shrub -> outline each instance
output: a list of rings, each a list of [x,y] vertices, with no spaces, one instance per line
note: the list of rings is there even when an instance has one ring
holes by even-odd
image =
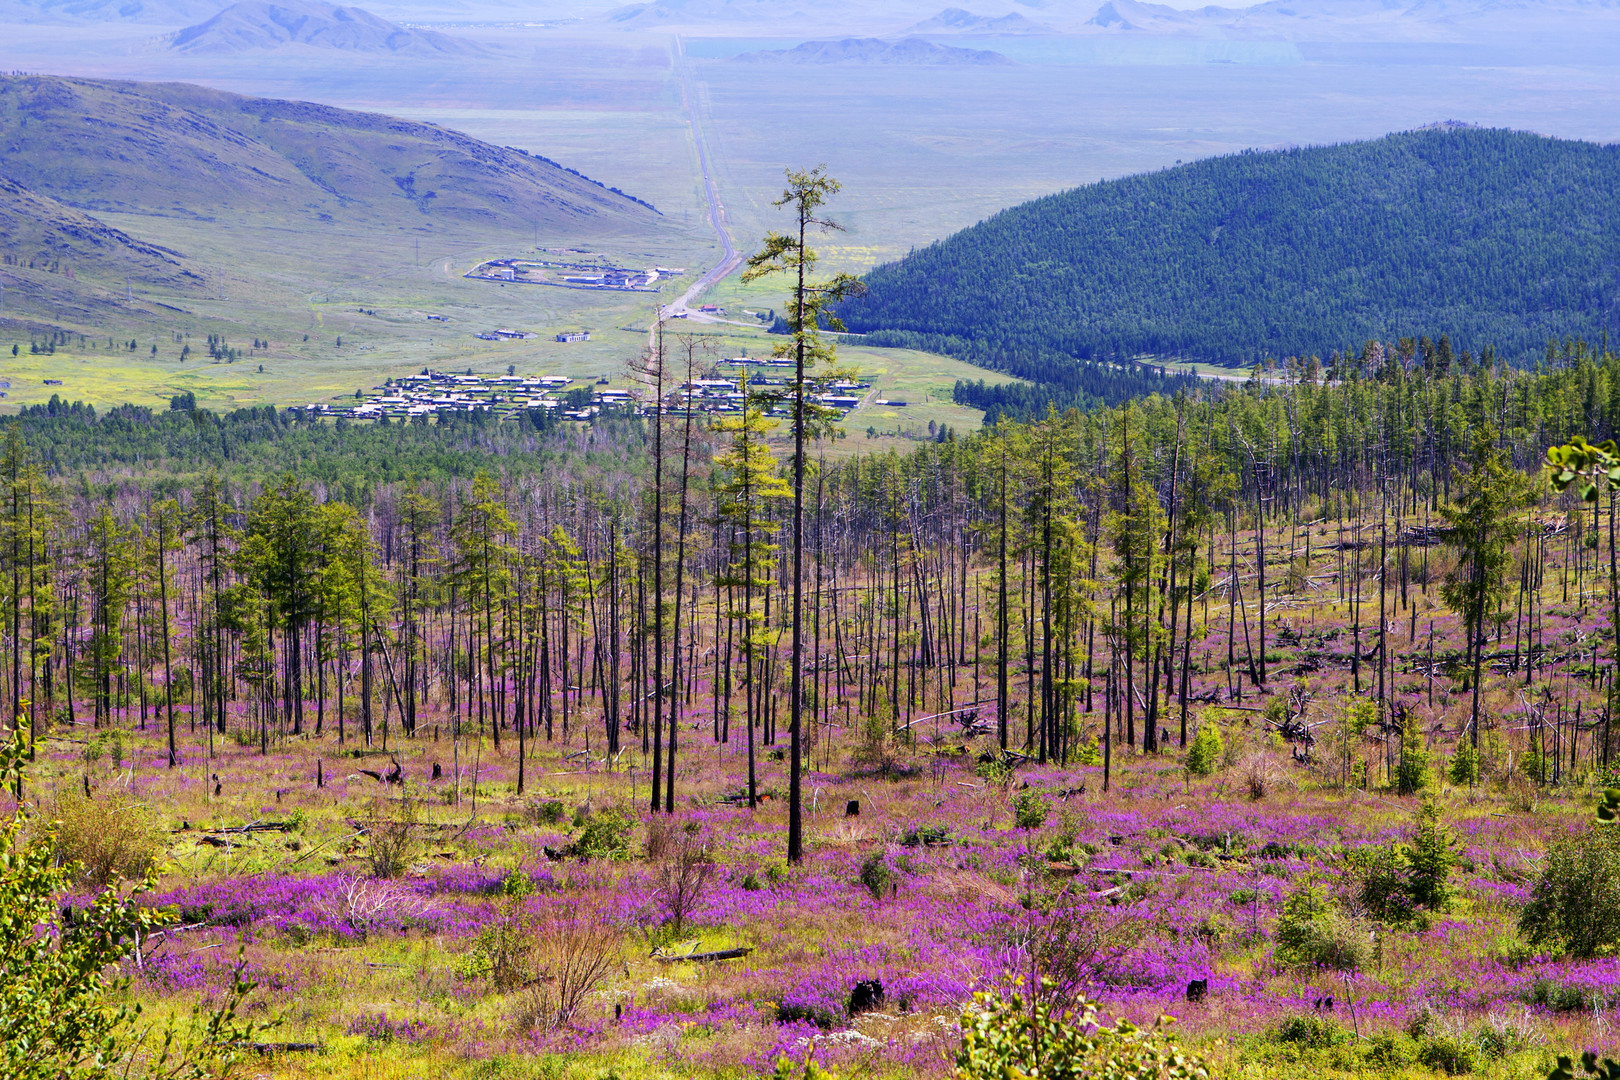
[[[614,809],[607,809],[588,818],[583,824],[579,834],[571,846],[571,853],[583,859],[627,860],[631,855],[630,836],[634,821],[628,813]]]
[[[1414,904],[1435,911],[1443,910],[1449,903],[1453,891],[1449,883],[1450,870],[1457,864],[1457,840],[1440,820],[1438,805],[1428,798],[1418,812],[1416,829],[1411,843],[1402,851],[1408,870],[1407,889]]]
[[[863,862],[857,879],[867,889],[874,899],[881,899],[884,892],[889,890],[896,881],[895,875],[882,852],[873,852]]]
[[[1025,940],[1029,968],[1039,988],[1035,995],[1046,1004],[1072,1008],[1084,1003],[1084,989],[1106,980],[1117,962],[1141,942],[1144,928],[1140,918],[1118,908],[1089,906],[1062,895]]]
[[[839,1022],[839,1016],[831,1009],[824,1006],[798,1002],[788,1002],[784,1001],[777,1004],[776,1018],[778,1023],[789,1023],[800,1022],[809,1023],[823,1030],[830,1030]]]
[[[550,1031],[568,1025],[586,1000],[623,965],[621,932],[602,912],[588,908],[569,915],[561,914],[541,922],[534,936],[532,958],[535,974],[516,1013],[519,1028]]]
[[[1276,1040],[1315,1049],[1323,1049],[1341,1045],[1347,1041],[1348,1034],[1338,1022],[1330,1017],[1314,1014],[1298,1014],[1288,1018],[1279,1026]]]
[[[1396,847],[1384,847],[1374,851],[1364,869],[1359,891],[1359,900],[1372,917],[1387,923],[1398,924],[1406,922],[1414,913],[1403,861]]]
[[[538,888],[532,876],[521,869],[517,869],[508,874],[502,881],[500,892],[502,897],[513,901],[522,900],[536,893]]]
[[[1599,1012],[1611,1004],[1610,996],[1599,990],[1574,984],[1564,983],[1545,978],[1536,979],[1523,993],[1522,999],[1528,1004],[1555,1012]]]
[[[1538,748],[1531,748],[1523,754],[1520,760],[1520,768],[1524,776],[1533,783],[1543,784],[1555,770],[1555,763],[1542,751]]]
[[[391,812],[386,812],[387,803],[379,801],[375,820],[367,832],[367,859],[374,877],[385,879],[394,877],[403,872],[411,861],[416,846],[415,831],[416,821],[415,804],[408,798],[402,798]]]
[[[474,947],[463,963],[461,969],[463,975],[487,977],[494,988],[503,993],[518,989],[530,979],[533,969],[536,944],[532,926],[527,918],[509,906],[478,934]]]
[[[1401,729],[1400,754],[1395,778],[1397,793],[1403,795],[1415,794],[1429,786],[1431,779],[1429,755],[1422,732],[1410,721]]]
[[[140,906],[144,884],[126,897],[109,888],[74,913],[72,929],[68,929],[60,895],[72,885],[49,832],[23,844],[24,812],[15,808],[0,820],[0,995],[0,1072],[9,1080],[88,1080],[105,1076],[207,1076],[225,1072],[255,1032],[255,1024],[236,1020],[235,1010],[251,987],[237,976],[215,1007],[197,1003],[186,1017],[174,1018],[154,1031],[125,993],[128,983],[114,974],[142,939],[172,921],[172,914]],[[20,790],[29,747],[20,731],[8,744],[0,743],[0,790]]]
[[[657,886],[656,894],[665,909],[672,934],[678,937],[682,932],[686,922],[706,891],[714,876],[716,867],[695,825],[691,824],[682,830],[671,851],[658,867],[656,878]]]
[[[950,841],[949,829],[943,825],[921,825],[908,830],[902,837],[901,842],[902,846],[910,848],[947,845]]]
[[[1356,971],[1365,963],[1368,946],[1366,927],[1337,909],[1319,886],[1306,883],[1286,898],[1276,931],[1276,959],[1284,965],[1313,965],[1345,971]]]
[[[72,867],[79,884],[100,890],[118,879],[140,880],[156,865],[162,844],[161,835],[144,807],[121,796],[94,798],[74,793],[57,802],[53,849],[54,863],[60,867]]]
[[[530,811],[534,823],[538,825],[556,826],[561,824],[566,816],[566,809],[563,803],[557,800],[545,800],[531,803]]]
[[[1417,1056],[1420,1063],[1448,1075],[1461,1075],[1471,1073],[1476,1069],[1478,1062],[1477,1048],[1468,1040],[1461,1036],[1447,1033],[1427,1037],[1420,1042]]]
[[[1035,790],[1026,790],[1019,793],[1012,802],[1016,826],[1021,829],[1033,830],[1043,826],[1049,812],[1049,805],[1046,799]]]
[[[1480,754],[1469,739],[1464,738],[1459,744],[1451,759],[1448,771],[1448,778],[1452,784],[1459,786],[1475,786],[1480,779],[1481,767]]]
[[[1212,719],[1202,723],[1186,755],[1185,768],[1188,774],[1195,776],[1208,776],[1214,773],[1220,765],[1224,756],[1224,744],[1219,725]]]
[[[1490,1013],[1474,1030],[1473,1039],[1479,1050],[1481,1056],[1487,1060],[1499,1060],[1536,1045],[1542,1040],[1527,1016],[1516,1018],[1500,1013]]]
[[[1164,1031],[1165,1017],[1152,1029],[1141,1029],[1122,1019],[1112,1026],[1102,1024],[1094,1003],[1083,1001],[1074,1009],[1053,1008],[1038,998],[1031,1004],[1016,992],[1007,995],[979,993],[961,1019],[962,1043],[956,1058],[956,1080],[998,1080],[1011,1076],[1037,1076],[1047,1080],[1079,1080],[1096,1077],[1112,1080],[1186,1080],[1209,1075],[1201,1059],[1180,1050]]]
[[[1518,927],[1531,944],[1555,949],[1582,959],[1611,954],[1620,948],[1620,829],[1602,824],[1556,842],[1549,848]]]
[[[1005,786],[1010,783],[1014,775],[1014,769],[1011,763],[998,757],[987,756],[977,763],[974,771],[976,777],[990,784]]]
[[[1410,1064],[1410,1044],[1396,1032],[1386,1031],[1378,1031],[1366,1037],[1365,1048],[1366,1059],[1372,1064],[1385,1071],[1392,1071]]]

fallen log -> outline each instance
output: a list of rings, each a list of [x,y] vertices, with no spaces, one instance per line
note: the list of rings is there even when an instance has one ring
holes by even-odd
[[[667,963],[678,962],[697,962],[702,963],[741,958],[747,956],[753,951],[753,947],[739,947],[735,948],[682,955],[655,955],[651,957],[655,961]]]

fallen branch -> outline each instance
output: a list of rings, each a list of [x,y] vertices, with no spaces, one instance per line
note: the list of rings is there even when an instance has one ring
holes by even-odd
[[[656,961],[665,963],[682,962],[696,962],[703,963],[735,959],[745,957],[753,951],[753,947],[739,947],[728,949],[682,955],[655,955],[650,958]]]

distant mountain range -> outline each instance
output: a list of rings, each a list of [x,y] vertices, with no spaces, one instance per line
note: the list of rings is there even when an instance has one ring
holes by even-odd
[[[838,40],[806,42],[791,49],[747,52],[733,58],[734,62],[754,63],[827,64],[908,64],[985,66],[1008,65],[1012,63],[1005,55],[992,51],[943,46],[919,37],[908,37],[897,41],[874,38],[846,38]]]
[[[871,343],[933,348],[1034,379],[1073,359],[1157,357],[1242,365],[1264,358],[1358,349],[1369,339],[1449,335],[1457,351],[1490,347],[1515,360],[1538,356],[1550,338],[1620,330],[1620,147],[1446,124],[1372,141],[1214,158],[1162,171],[1091,185],[1020,205],[866,275],[867,293],[843,306],[843,320]]]
[[[962,8],[947,8],[932,17],[910,26],[905,33],[924,35],[967,34],[991,36],[1004,35],[1023,35],[1051,33],[1050,27],[1032,20],[1017,12],[996,16],[979,15]]]
[[[598,19],[628,29],[689,30],[707,35],[800,32],[808,22],[830,35],[893,36],[906,34],[939,35],[1119,34],[1298,42],[1464,40],[1557,27],[1564,33],[1585,19],[1620,20],[1620,0],[1272,0],[1248,6],[1206,6],[1187,10],[1142,0],[972,0],[975,8],[930,9],[926,0],[897,0],[877,6],[861,0],[645,0],[608,11]]]
[[[220,0],[0,0],[0,23],[36,23],[124,22],[136,24],[174,27],[208,18],[219,12],[224,5]]]
[[[446,58],[482,54],[482,48],[444,33],[412,29],[390,22],[360,8],[340,6],[315,0],[240,0],[209,19],[176,32],[169,40],[171,49],[189,54],[224,53],[298,45],[366,53]]]
[[[1163,35],[1180,37],[1311,42],[1354,41],[1464,41],[1534,32],[1570,33],[1584,21],[1601,20],[1612,29],[1620,22],[1620,0],[1272,0],[1247,6],[1208,6],[1185,10],[1143,0],[958,0],[974,7],[939,7],[940,0],[757,0],[642,0],[603,11],[603,0],[561,0],[544,6],[546,20],[577,20],[629,30],[658,30],[714,36],[791,36],[812,27],[825,36],[973,35],[978,36],[1084,35]],[[0,0],[0,22],[122,22],[171,28],[196,26],[222,13],[229,0]],[[409,22],[458,18],[456,12],[476,10],[480,20],[533,19],[536,10],[518,0],[372,0],[374,17]],[[248,25],[277,34],[255,18]]]

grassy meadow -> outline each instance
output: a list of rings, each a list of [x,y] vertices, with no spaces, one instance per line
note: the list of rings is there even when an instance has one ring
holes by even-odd
[[[244,1005],[266,1044],[306,1047],[249,1061],[247,1074],[282,1077],[746,1077],[810,1058],[848,1077],[945,1076],[956,1048],[957,1015],[973,993],[1039,971],[1142,1023],[1169,1012],[1181,1039],[1225,1078],[1543,1076],[1557,1050],[1613,1045],[1614,959],[1564,960],[1527,945],[1515,926],[1548,843],[1589,826],[1595,797],[1590,745],[1558,748],[1573,762],[1557,784],[1542,785],[1523,764],[1539,751],[1521,704],[1543,686],[1595,710],[1602,689],[1582,688],[1592,653],[1573,646],[1602,618],[1606,597],[1571,580],[1551,547],[1544,588],[1545,666],[1488,678],[1483,780],[1473,787],[1444,779],[1470,708],[1467,692],[1423,667],[1433,633],[1440,653],[1456,652],[1458,628],[1430,588],[1415,584],[1393,619],[1394,693],[1426,726],[1421,796],[1395,792],[1388,745],[1332,736],[1356,693],[1329,529],[1320,527],[1314,557],[1275,595],[1263,688],[1225,664],[1228,603],[1215,586],[1192,655],[1196,705],[1191,726],[1218,725],[1222,746],[1197,769],[1174,738],[1156,755],[1115,744],[1109,785],[1090,742],[1075,765],[1002,759],[950,711],[996,699],[988,639],[929,676],[918,713],[863,716],[846,686],[807,735],[807,859],[786,862],[783,745],[761,745],[760,808],[737,804],[746,769],[742,736],[713,740],[719,707],[703,663],[683,707],[674,815],[646,815],[649,761],[633,731],[616,760],[605,756],[596,694],[577,691],[572,726],[528,743],[525,794],[517,795],[518,746],[432,696],[407,739],[381,709],[370,743],[332,701],[303,737],[262,730],[235,706],[222,736],[195,725],[188,701],[176,709],[181,764],[167,769],[157,704],[131,702],[104,728],[59,722],[43,736],[31,794],[89,848],[105,850],[81,790],[146,822],[163,870],[154,900],[178,911],[179,927],[146,944],[128,993],[155,1017],[222,994],[239,955],[257,986]],[[1372,918],[1359,900],[1385,854],[1413,841],[1426,798],[1456,845],[1447,901],[1399,920]],[[1288,960],[1281,941],[1290,898],[1313,886],[1351,910],[1350,959],[1329,967]],[[563,986],[524,974],[558,951],[594,957],[601,968],[559,1022]],[[1302,766],[1263,719],[1287,699],[1318,734],[1315,760]],[[852,987],[875,978],[885,994],[873,1009],[850,1011]],[[745,955],[704,963],[680,957],[735,948]],[[1079,724],[1094,736],[1101,713],[1081,712]],[[401,784],[375,779],[398,766]]]

